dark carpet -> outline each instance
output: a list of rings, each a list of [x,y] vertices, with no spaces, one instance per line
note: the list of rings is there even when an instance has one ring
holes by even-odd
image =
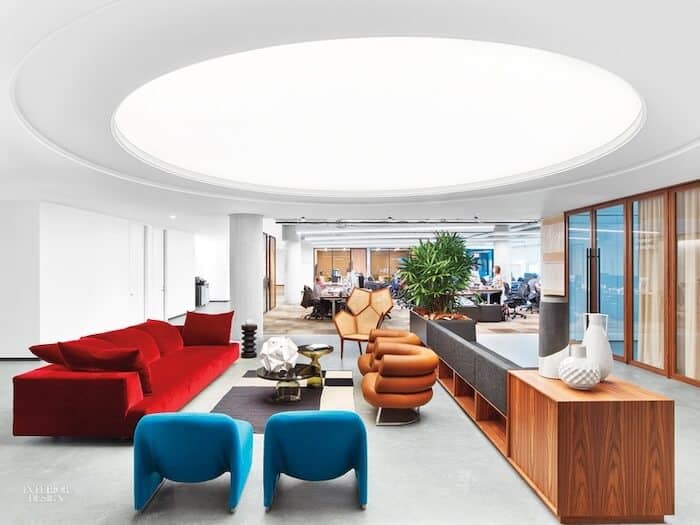
[[[301,410],[319,410],[322,389],[311,389],[303,388],[300,402],[286,403],[275,403],[270,399],[274,392],[274,382],[270,382],[270,387],[233,387],[219,402],[212,410],[212,412],[223,413],[237,419],[248,421],[253,425],[255,433],[263,433],[268,418],[276,413]]]

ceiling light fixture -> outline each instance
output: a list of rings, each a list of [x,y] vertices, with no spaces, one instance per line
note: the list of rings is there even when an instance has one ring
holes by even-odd
[[[634,89],[623,79],[592,64],[552,52],[506,44],[452,38],[388,37],[312,41],[255,49],[197,63],[147,82],[127,97],[115,111],[112,128],[115,138],[129,153],[162,170],[202,182],[244,190],[286,195],[376,199],[391,197],[441,195],[502,186],[547,176],[591,162],[617,149],[635,135],[644,123],[644,104]]]

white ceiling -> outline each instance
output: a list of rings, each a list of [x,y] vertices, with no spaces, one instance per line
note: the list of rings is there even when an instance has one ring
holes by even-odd
[[[160,224],[172,222],[185,229],[203,228],[227,213],[254,212],[273,217],[433,217],[462,218],[479,214],[484,220],[531,219],[624,195],[698,178],[700,131],[700,72],[696,66],[700,35],[696,28],[700,7],[696,1],[675,1],[672,7],[632,0],[576,2],[547,1],[409,0],[297,0],[238,0],[62,1],[28,0],[3,4],[0,26],[4,41],[0,49],[0,74],[9,90],[0,103],[0,192],[2,199],[40,198]],[[208,59],[266,46],[317,40],[372,36],[432,36],[508,43],[556,52],[597,65],[627,81],[646,103],[647,119],[641,131],[622,148],[590,164],[541,178],[493,188],[469,189],[444,196],[413,196],[376,199],[262,194],[178,177],[136,159],[119,146],[111,134],[111,117],[120,102],[137,87],[166,73]],[[428,176],[440,177],[440,169]]]

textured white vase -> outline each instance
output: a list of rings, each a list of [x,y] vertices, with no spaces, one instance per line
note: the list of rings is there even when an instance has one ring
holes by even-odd
[[[603,380],[611,373],[613,365],[613,355],[607,332],[608,317],[606,314],[594,313],[584,313],[583,320],[585,332],[582,343],[586,349],[587,358],[598,364],[600,371],[600,379]]]
[[[558,371],[559,377],[565,384],[571,388],[581,390],[588,390],[600,382],[601,373],[598,364],[591,359],[586,357],[586,349],[585,345],[575,344],[571,346],[571,356],[566,358],[560,363]]]

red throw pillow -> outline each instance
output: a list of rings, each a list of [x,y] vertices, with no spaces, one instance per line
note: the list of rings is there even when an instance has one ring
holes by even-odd
[[[183,338],[185,346],[222,345],[226,345],[230,344],[231,328],[234,311],[216,314],[209,314],[194,312],[187,312],[183,330]]]
[[[54,364],[65,365],[64,359],[60,351],[59,343],[35,345],[28,349],[35,355],[46,362]],[[114,344],[104,340],[86,337],[80,340],[82,345],[86,347],[86,345],[95,350],[99,350],[107,348],[115,348]]]
[[[79,371],[138,371],[144,395],[152,393],[150,369],[148,365],[144,360],[141,351],[137,348],[104,348],[98,349],[83,340],[62,343],[58,343],[66,367],[72,370]]]
[[[35,356],[46,362],[54,364],[64,365],[64,361],[57,343],[45,344],[30,346],[29,349]]]
[[[148,319],[146,322],[132,327],[144,331],[153,337],[157,344],[161,355],[165,355],[170,352],[182,350],[184,344],[182,336],[177,327],[165,321]]]
[[[160,350],[154,338],[148,333],[142,330],[134,328],[124,328],[126,329],[117,330],[94,335],[89,337],[107,341],[121,348],[138,348],[141,352],[146,363],[150,363],[156,360],[160,359]]]

